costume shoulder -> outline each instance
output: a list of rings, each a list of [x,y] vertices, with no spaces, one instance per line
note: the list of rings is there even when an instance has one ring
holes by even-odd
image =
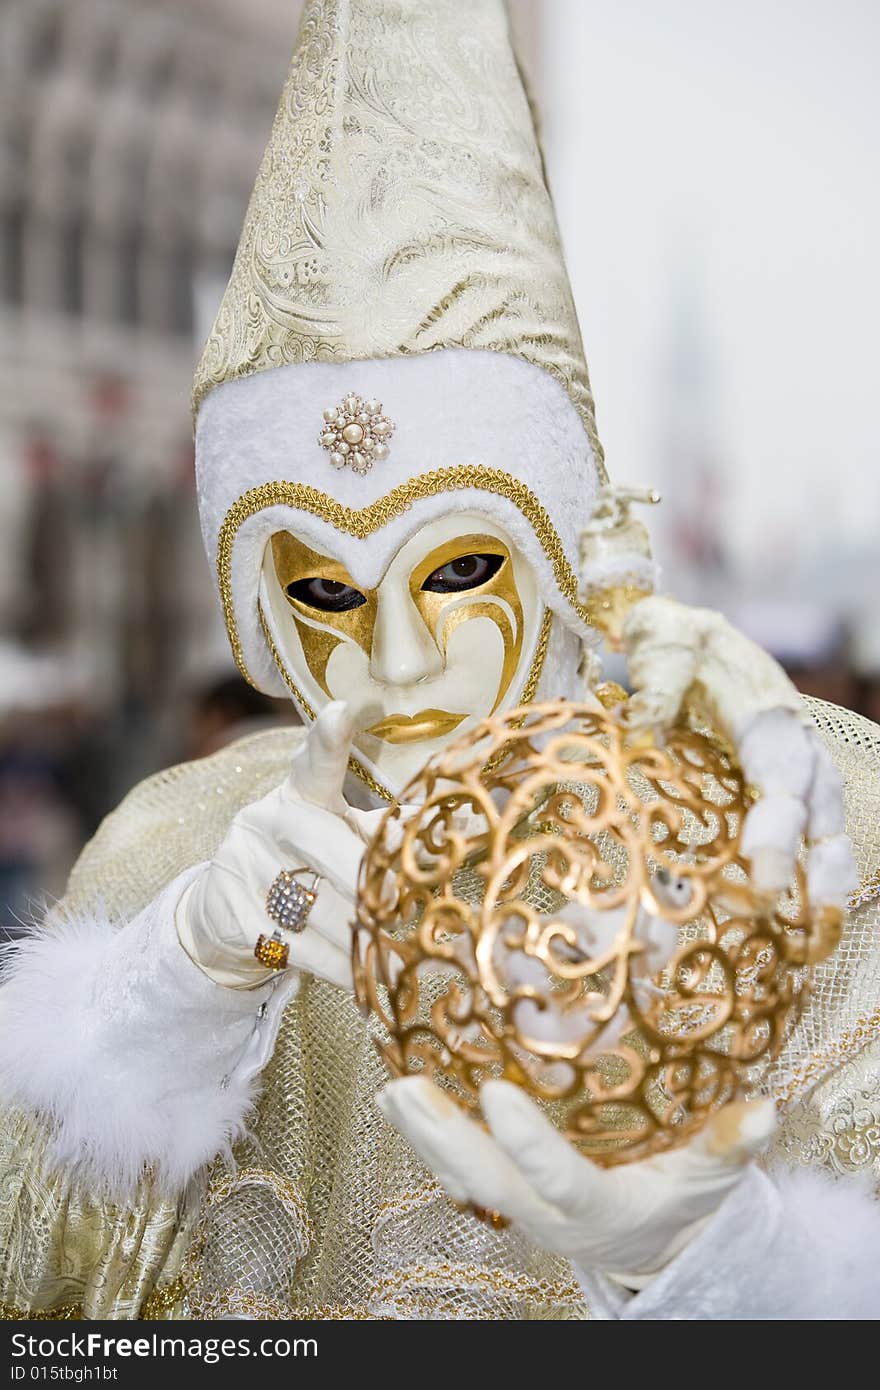
[[[816,969],[810,999],[794,1031],[771,1069],[769,1083],[785,1117],[777,1148],[789,1162],[810,1163],[818,1161],[835,1169],[880,1167],[880,1143],[865,1137],[880,1133],[880,1090],[877,1083],[880,1049],[880,726],[850,711],[812,698],[805,702],[843,777],[847,824],[860,874],[859,886],[851,896],[842,941],[833,955]]]
[[[111,918],[130,917],[143,909],[179,872],[212,856],[238,810],[263,796],[282,781],[288,765],[305,732],[300,728],[283,727],[248,736],[210,756],[168,768],[139,783],[104,821],[82,852],[71,873],[63,905],[66,910],[77,913],[99,909]]]
[[[817,699],[805,698],[804,702],[842,775],[846,813],[846,829],[851,838],[860,872],[860,886],[850,899],[851,917],[857,918],[862,909],[873,905],[875,917],[880,921],[880,725],[845,708]],[[838,973],[842,967],[840,951],[828,965]],[[880,1002],[880,994],[873,1002]]]
[[[803,702],[826,742],[833,751],[860,753],[873,764],[875,776],[880,776],[880,726],[867,718],[841,706],[804,695]]]

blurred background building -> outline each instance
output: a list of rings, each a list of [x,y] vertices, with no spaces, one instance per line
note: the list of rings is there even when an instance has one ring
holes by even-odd
[[[230,267],[249,193],[278,99],[297,22],[296,5],[218,0],[3,0],[0,4],[0,737],[0,910],[9,919],[29,914],[34,897],[60,892],[73,853],[135,780],[166,763],[209,751],[229,729],[267,715],[269,705],[235,678],[204,557],[195,506],[188,393],[194,356]]]
[[[27,915],[38,896],[60,892],[72,856],[103,815],[140,776],[179,758],[201,755],[254,723],[291,716],[241,685],[232,668],[197,527],[188,396],[192,365],[221,295],[294,40],[302,3],[293,0],[0,0],[0,922]],[[542,115],[543,135],[612,471],[616,480],[659,485],[668,499],[652,522],[669,590],[723,608],[782,659],[804,688],[880,716],[880,588],[878,435],[874,418],[880,195],[875,175],[878,90],[871,67],[880,34],[880,11],[866,0],[775,6],[752,0],[731,7],[718,0],[515,0],[514,23]]]

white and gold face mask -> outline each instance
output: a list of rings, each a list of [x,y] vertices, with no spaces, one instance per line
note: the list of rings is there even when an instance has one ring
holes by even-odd
[[[313,713],[332,698],[348,702],[357,726],[356,750],[384,787],[398,792],[438,747],[495,711],[533,697],[549,627],[533,570],[501,526],[476,513],[460,513],[428,522],[399,548],[374,589],[360,589],[340,560],[317,552],[289,531],[275,532],[265,552],[261,600],[284,676],[304,710]]]

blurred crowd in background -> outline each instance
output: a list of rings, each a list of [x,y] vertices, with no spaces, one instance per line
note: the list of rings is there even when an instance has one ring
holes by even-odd
[[[193,363],[228,275],[247,201],[284,78],[301,6],[296,0],[0,0],[0,927],[32,918],[44,899],[57,895],[80,845],[142,775],[182,759],[203,756],[240,733],[295,716],[288,706],[252,692],[234,672],[196,518],[188,394]],[[669,589],[726,611],[782,661],[801,689],[880,719],[880,626],[876,510],[865,529],[863,511],[875,509],[876,493],[866,492],[849,548],[839,529],[818,545],[812,529],[807,560],[797,550],[797,535],[780,542],[778,506],[765,512],[754,496],[736,492],[736,442],[726,438],[707,404],[704,357],[714,329],[697,283],[681,277],[682,256],[673,256],[663,352],[664,412],[639,437],[629,427],[644,411],[637,372],[622,381],[601,300],[578,286],[598,284],[614,309],[615,334],[639,335],[640,308],[591,243],[590,226],[615,217],[593,168],[589,200],[571,198],[589,156],[566,104],[578,84],[564,73],[572,24],[587,36],[605,12],[592,0],[519,0],[513,14],[525,63],[544,116],[549,161],[599,402],[600,426],[619,482],[660,483],[669,500],[657,533]],[[745,526],[751,551],[726,533],[731,498],[751,507]],[[799,476],[800,490],[840,461],[808,457]],[[774,561],[762,571],[742,555],[754,552],[763,525]],[[601,32],[603,75],[613,54],[608,32]],[[692,10],[679,0],[668,5],[684,21]],[[832,415],[853,402],[822,400]],[[617,380],[604,407],[603,376]],[[585,110],[595,143],[606,138]],[[638,184],[640,167],[630,164],[624,177]],[[643,4],[629,0],[634,24]]]

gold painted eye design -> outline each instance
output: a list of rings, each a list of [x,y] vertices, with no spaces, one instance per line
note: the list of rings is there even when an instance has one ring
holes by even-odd
[[[414,569],[410,579],[411,596],[438,648],[444,655],[454,632],[463,623],[478,618],[488,618],[496,625],[502,638],[504,653],[495,709],[503,698],[519,663],[523,639],[523,610],[516,584],[509,550],[501,539],[488,535],[467,535],[455,538],[433,551]]]
[[[493,577],[506,561],[502,555],[466,554],[436,569],[421,585],[422,591],[445,594],[461,593],[479,587]],[[351,585],[317,575],[287,583],[285,593],[291,598],[323,612],[332,613],[347,611],[367,603],[367,596]]]
[[[477,534],[458,537],[431,551],[408,574],[381,581],[408,584],[410,599],[445,662],[450,639],[462,624],[477,618],[489,619],[498,629],[504,647],[494,708],[502,701],[520,660],[523,638],[523,613],[508,547],[496,536]],[[288,532],[278,532],[270,539],[276,575],[289,604],[307,666],[322,691],[332,698],[327,679],[328,662],[339,642],[355,643],[371,658],[381,588],[361,591],[340,561],[320,554]],[[391,715],[368,732],[391,743],[438,737],[447,730],[438,723],[438,715],[457,726],[466,715],[430,709],[417,716]]]
[[[343,640],[353,641],[370,654],[377,604],[375,591],[362,592],[354,584],[346,568],[339,562],[314,550],[288,532],[278,532],[271,537],[271,546],[276,576],[289,604],[307,665],[316,683],[327,696],[332,698],[326,677],[327,664],[336,646]]]

